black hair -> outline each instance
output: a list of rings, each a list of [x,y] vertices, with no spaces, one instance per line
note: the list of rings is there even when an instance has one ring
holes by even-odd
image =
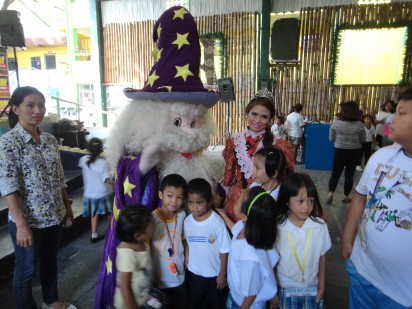
[[[371,120],[372,125],[374,122],[374,117],[372,115],[368,114],[363,114],[361,118],[361,119],[363,123],[366,118],[370,118]]]
[[[258,150],[254,155],[254,157],[258,155],[262,156],[265,160],[265,170],[268,177],[271,178],[276,174],[276,179],[280,179],[284,176],[286,165],[286,158],[282,150],[275,147],[266,147]]]
[[[283,116],[279,115],[275,117],[280,120],[281,124],[284,124],[285,120],[285,118]]]
[[[273,248],[277,233],[277,224],[276,220],[277,216],[277,204],[273,197],[262,188],[258,186],[248,189],[249,196],[241,203],[241,212],[247,216],[245,227],[245,236],[247,243],[258,249],[271,249]],[[265,193],[257,198],[251,206],[251,203],[259,193]]]
[[[320,222],[316,219],[322,216],[323,211],[317,190],[315,185],[313,181],[310,176],[304,173],[292,173],[286,177],[282,183],[280,188],[278,197],[277,202],[279,206],[279,212],[278,223],[282,224],[288,218],[289,208],[289,202],[290,198],[298,195],[300,189],[306,188],[308,198],[309,197],[314,198],[314,204],[313,209],[309,216],[313,221]]]
[[[15,127],[19,120],[18,116],[13,112],[12,106],[17,106],[17,107],[23,102],[26,97],[32,94],[36,94],[40,95],[43,99],[45,102],[45,98],[43,94],[36,88],[29,86],[22,86],[24,87],[19,87],[14,90],[13,93],[10,98],[9,103],[11,107],[9,110],[8,115],[8,121],[11,128]]]
[[[133,204],[127,206],[120,211],[118,219],[116,229],[117,237],[121,242],[136,243],[135,234],[143,234],[145,230],[151,221],[152,222],[153,218],[152,214],[149,208],[140,204]]]
[[[407,89],[401,93],[398,97],[398,102],[402,100],[405,101],[407,101],[412,100],[412,87],[411,87]]]
[[[295,104],[297,105],[293,105],[295,106],[293,107],[295,112],[300,113],[302,111],[303,107],[303,105],[299,103]]]
[[[91,138],[87,145],[87,149],[90,153],[90,157],[86,164],[87,164],[88,167],[100,156],[103,151],[103,142],[98,138]]]
[[[163,192],[166,187],[182,188],[186,193],[187,182],[181,175],[175,174],[169,174],[162,179],[159,189],[160,192]]]
[[[341,110],[339,114],[339,116],[340,120],[349,121],[359,121],[359,105],[354,101],[348,101],[340,104]]]
[[[396,103],[392,100],[387,100],[382,104],[381,109],[381,111],[385,111],[386,112],[385,106],[388,104],[391,104],[392,108],[392,113],[395,113],[396,109]]]
[[[267,108],[270,112],[270,119],[272,119],[275,115],[275,109],[274,104],[269,98],[263,97],[256,97],[249,102],[245,109],[246,114],[248,114],[252,108],[259,105]],[[267,146],[271,146],[273,144],[273,140],[274,140],[271,130],[269,122],[265,129],[265,134],[263,139],[262,142],[265,147]]]
[[[192,193],[201,195],[208,203],[212,202],[213,198],[212,189],[210,183],[204,179],[200,178],[195,178],[190,181],[187,185],[187,194]]]

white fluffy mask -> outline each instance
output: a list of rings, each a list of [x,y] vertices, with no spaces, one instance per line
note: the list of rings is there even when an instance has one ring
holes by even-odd
[[[126,154],[134,154],[141,153],[145,147],[155,144],[159,145],[160,157],[160,166],[164,166],[163,161],[170,161],[170,156],[185,154],[196,154],[206,149],[209,144],[211,135],[214,131],[214,124],[210,111],[201,105],[178,102],[167,102],[148,100],[131,101],[125,107],[119,115],[111,131],[108,141],[108,155],[107,157],[110,168],[114,170],[120,157]]]

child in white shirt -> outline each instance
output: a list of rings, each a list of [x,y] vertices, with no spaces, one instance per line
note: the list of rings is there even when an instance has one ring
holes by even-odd
[[[228,293],[227,282],[227,264],[228,254],[230,247],[230,237],[223,220],[217,213],[212,210],[213,197],[211,185],[205,179],[197,178],[189,182],[187,188],[187,201],[189,209],[191,213],[184,221],[184,231],[188,245],[188,249],[185,255],[188,268],[188,274],[191,294],[189,309],[202,308],[223,308]]]
[[[186,216],[185,212],[182,208],[185,198],[187,184],[185,180],[182,176],[175,174],[169,174],[163,178],[158,193],[162,203],[161,207],[152,212],[155,222],[154,232],[152,240],[156,270],[156,279],[157,287],[163,291],[170,299],[170,308],[185,308],[187,303],[187,295],[185,281],[184,256],[184,247],[186,243],[183,232],[183,223]]]
[[[293,308],[300,309],[311,309],[324,308],[323,299],[325,288],[326,259],[325,254],[331,247],[331,242],[327,226],[321,217],[323,212],[315,185],[310,177],[305,174],[294,173],[288,176],[282,183],[277,201],[279,206],[280,212],[278,219],[278,233],[275,245],[280,257],[276,272],[276,277],[280,288],[277,296],[273,301],[274,308],[287,309]]]
[[[277,235],[276,220],[276,202],[265,190],[260,187],[254,187],[243,191],[234,208],[235,214],[239,221],[231,227],[231,231],[233,235],[229,256],[228,267],[228,281],[230,292],[226,304],[226,308],[266,308],[266,303],[276,295],[277,287],[276,281],[274,273],[274,268],[280,256],[273,247]]]

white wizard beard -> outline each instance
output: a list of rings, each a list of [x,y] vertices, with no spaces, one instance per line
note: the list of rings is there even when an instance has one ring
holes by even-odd
[[[210,173],[209,163],[203,154],[203,151],[197,153],[191,154],[191,158],[185,158],[182,154],[178,152],[172,151],[167,154],[159,167],[160,173],[160,177],[162,178],[170,174],[178,174],[185,178],[187,182],[195,178],[202,178],[206,180],[214,187],[215,181]]]

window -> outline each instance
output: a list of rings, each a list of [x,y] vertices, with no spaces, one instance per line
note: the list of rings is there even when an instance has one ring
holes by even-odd
[[[41,70],[41,61],[40,57],[31,57],[31,67],[35,69]]]
[[[13,58],[9,58],[7,59],[8,65],[8,70],[12,71],[15,70],[16,70],[16,62],[15,60],[17,59]]]
[[[334,49],[332,83],[334,85],[380,85],[405,84],[410,65],[407,60],[409,27],[406,25],[383,25],[378,27],[352,26],[348,27],[342,26],[337,32],[335,36]]]
[[[54,55],[45,55],[45,60],[46,70],[55,69],[56,69],[56,56]]]
[[[94,97],[94,88],[93,84],[78,84],[79,99],[79,103],[85,105],[93,105],[95,104]]]
[[[217,79],[221,78],[225,75],[226,67],[225,68],[226,42],[223,33],[207,33],[199,36],[200,38],[201,52],[200,75],[203,84],[210,86],[213,85],[217,85]]]

